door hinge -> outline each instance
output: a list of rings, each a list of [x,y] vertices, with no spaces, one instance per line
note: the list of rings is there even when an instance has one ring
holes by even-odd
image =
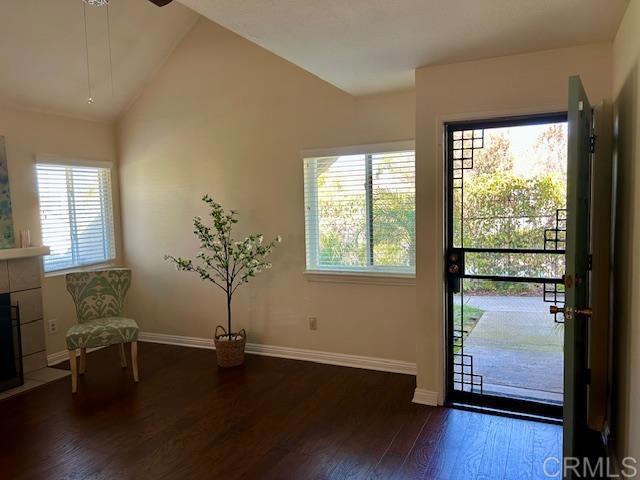
[[[587,257],[587,269],[588,271],[592,271],[593,263],[593,258],[591,254],[590,253]]]
[[[595,153],[596,137],[595,133],[589,136],[589,143],[590,153]]]
[[[571,288],[573,285],[573,279],[572,275],[565,275],[567,274],[563,275],[563,282],[566,288]]]

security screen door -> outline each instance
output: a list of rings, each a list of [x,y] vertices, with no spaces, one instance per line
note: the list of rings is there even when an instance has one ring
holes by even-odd
[[[587,450],[586,439],[590,437],[587,424],[588,350],[589,319],[591,175],[595,141],[592,110],[579,76],[569,78],[568,113],[447,125],[448,195],[447,257],[446,262],[448,317],[448,400],[563,417],[563,453],[565,457],[583,457]]]
[[[446,128],[448,175],[447,256],[445,264],[447,280],[448,354],[448,402],[471,404],[548,416],[561,417],[563,404],[564,326],[562,314],[549,314],[549,306],[563,307],[565,292],[563,281],[567,223],[567,113],[448,124]]]

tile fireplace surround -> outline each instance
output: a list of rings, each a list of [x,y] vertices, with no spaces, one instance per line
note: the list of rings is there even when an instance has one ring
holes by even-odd
[[[45,367],[47,363],[46,356],[41,285],[41,256],[49,253],[49,249],[45,247],[29,247],[31,248],[0,249],[0,293],[10,293],[12,306],[18,304],[20,309],[20,325],[21,331],[23,371],[27,373]]]

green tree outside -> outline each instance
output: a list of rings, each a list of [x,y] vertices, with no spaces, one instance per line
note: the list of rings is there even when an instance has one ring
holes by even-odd
[[[566,126],[553,123],[540,132],[532,147],[525,152],[514,150],[511,135],[505,129],[485,130],[485,148],[475,150],[473,169],[464,171],[464,195],[460,189],[454,189],[454,244],[458,246],[498,248],[544,248],[544,230],[556,228],[556,211],[566,206]],[[374,158],[372,200],[373,253],[375,265],[409,267],[415,264],[415,172],[413,163],[399,167],[392,155]],[[356,171],[351,164],[352,177],[346,183],[326,167],[317,177],[319,188],[325,188],[330,194],[318,197],[318,215],[321,220],[319,235],[320,260],[323,265],[367,266],[367,249],[366,200],[364,192],[364,168]],[[559,276],[563,269],[563,258],[557,255],[489,254],[467,255],[466,267],[478,273],[517,276]],[[527,284],[473,281],[475,291],[489,293],[538,294],[539,286]],[[523,161],[528,171],[522,172]]]

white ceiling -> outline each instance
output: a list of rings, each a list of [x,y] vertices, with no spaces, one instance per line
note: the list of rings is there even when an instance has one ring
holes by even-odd
[[[111,0],[110,14],[112,45],[114,96],[111,91],[105,8],[87,6],[90,61],[94,104],[88,104],[82,0],[0,0],[0,104],[34,109],[96,120],[110,121],[117,117],[135,97],[198,18],[198,14],[176,2],[161,9],[144,0]]]
[[[88,104],[82,5],[81,0],[0,0],[0,104],[33,109],[95,120],[112,121],[123,112],[199,18],[197,12],[352,94],[364,94],[408,88],[413,84],[413,71],[416,67],[611,40],[629,0],[178,0],[161,9],[144,0],[111,0],[110,12],[112,41],[114,96],[111,92],[105,8],[87,7],[93,105]]]
[[[469,60],[612,40],[629,0],[240,0],[179,0],[203,15],[352,94],[364,94],[412,87],[413,70],[420,66]]]

